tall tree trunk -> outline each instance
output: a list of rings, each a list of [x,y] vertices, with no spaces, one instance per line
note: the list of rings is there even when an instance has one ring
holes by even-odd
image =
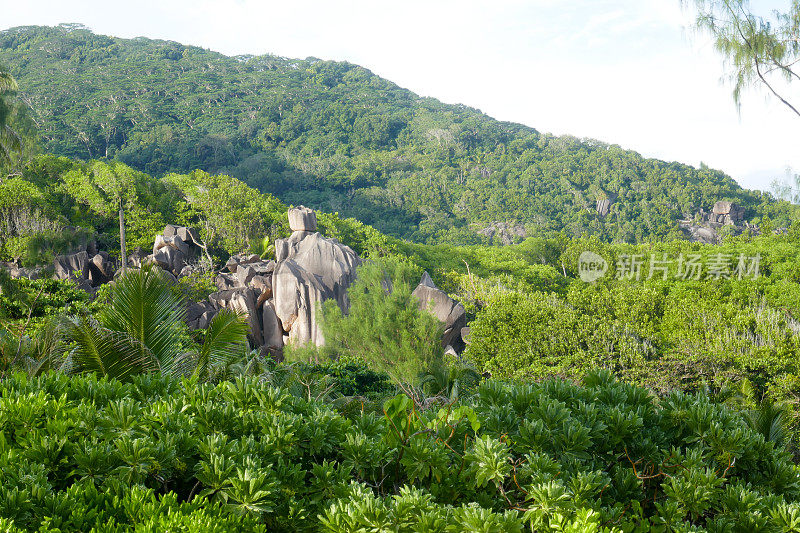
[[[122,199],[120,197],[119,212],[120,236],[121,257],[123,274],[126,272],[127,264],[126,243],[125,228],[125,223],[123,205]]]

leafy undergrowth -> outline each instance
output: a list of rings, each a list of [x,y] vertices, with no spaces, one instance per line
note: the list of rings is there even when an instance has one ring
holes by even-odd
[[[51,373],[37,379],[18,374],[0,383],[0,531],[328,531],[332,532],[559,531],[799,531],[800,517],[798,469],[789,456],[747,428],[738,414],[701,397],[676,393],[659,400],[644,389],[619,383],[602,373],[587,375],[582,386],[555,380],[533,385],[507,385],[489,380],[466,402],[418,411],[405,395],[386,400],[382,413],[348,409],[347,417],[329,407],[249,378],[213,385],[146,375],[127,383]]]

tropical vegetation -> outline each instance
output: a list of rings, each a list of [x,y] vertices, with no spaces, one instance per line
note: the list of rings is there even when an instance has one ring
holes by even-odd
[[[359,220],[386,234],[428,243],[474,244],[518,240],[518,229],[530,236],[548,237],[560,231],[576,237],[586,232],[610,240],[636,242],[680,237],[676,221],[725,199],[740,203],[751,221],[775,215],[776,200],[759,192],[744,190],[722,171],[644,158],[637,153],[595,140],[545,134],[525,126],[495,120],[474,109],[421,97],[356,65],[310,58],[301,60],[269,56],[228,56],[178,43],[145,39],[118,39],[95,34],[77,24],[54,27],[18,27],[0,32],[0,63],[7,63],[24,90],[20,94],[39,128],[38,137],[45,152],[81,159],[114,159],[156,177],[199,169],[212,174],[227,174],[291,204],[303,204]],[[482,231],[501,221],[515,230],[495,235]],[[609,213],[597,210],[598,202],[610,201]],[[776,223],[784,227],[790,222],[782,211]]]
[[[223,55],[171,42],[101,37],[78,25],[30,27],[0,31],[0,55],[20,84],[0,69],[0,479],[0,531],[201,531],[474,532],[800,531],[800,367],[800,227],[795,206],[765,193],[743,190],[720,171],[657,161],[595,141],[552,136],[418,96],[350,63]],[[275,239],[290,235],[286,207],[297,202],[317,206],[318,231],[351,247],[364,259],[348,292],[348,312],[329,300],[318,309],[326,346],[287,347],[280,358],[249,345],[243,316],[220,310],[204,330],[189,329],[185,309],[217,289],[214,275],[234,253],[272,257]],[[55,256],[89,248],[105,251],[113,268],[146,254],[167,223],[194,227],[202,253],[191,274],[175,279],[155,267],[121,269],[96,291],[51,276]],[[465,349],[458,356],[441,346],[442,326],[412,295],[424,271],[466,310]],[[720,231],[721,244],[691,243],[677,221],[720,200],[736,201],[750,224]],[[767,39],[752,64],[742,63],[750,50],[717,43],[737,58],[742,84],[766,57],[785,63],[797,50],[769,48]],[[587,252],[606,275],[588,279],[582,266]],[[707,5],[743,8],[744,3],[725,0]]]

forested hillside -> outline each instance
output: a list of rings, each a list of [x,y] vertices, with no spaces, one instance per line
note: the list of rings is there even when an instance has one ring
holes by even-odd
[[[606,240],[633,242],[681,236],[676,220],[721,200],[733,200],[743,206],[749,222],[767,215],[785,225],[771,197],[742,189],[723,172],[644,158],[634,152],[596,141],[548,135],[518,124],[499,122],[474,109],[418,96],[356,65],[313,59],[298,60],[269,56],[227,56],[199,48],[142,38],[120,39],[97,35],[75,24],[56,27],[21,27],[0,32],[0,63],[7,64],[20,85],[19,99],[30,107],[43,151],[80,159],[109,158],[156,176],[196,170],[229,174],[290,204],[304,204],[361,220],[387,234],[423,242],[486,243],[493,239],[477,232],[496,222],[509,222],[517,236],[549,236],[563,229],[568,235],[594,234]],[[601,200],[610,200],[609,212],[596,208]]]

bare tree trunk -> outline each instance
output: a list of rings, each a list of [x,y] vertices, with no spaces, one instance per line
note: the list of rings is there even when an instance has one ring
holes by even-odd
[[[127,265],[126,242],[125,229],[125,223],[123,205],[122,199],[120,197],[119,213],[120,235],[121,258],[123,274],[126,273]]]

